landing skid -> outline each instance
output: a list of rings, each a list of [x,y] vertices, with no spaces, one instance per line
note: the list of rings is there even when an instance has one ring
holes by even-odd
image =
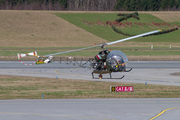
[[[122,79],[126,76],[124,75],[120,78],[118,79]]]
[[[102,79],[103,75],[102,77],[102,74],[99,74],[99,79]],[[92,71],[92,77],[94,80],[94,73]],[[117,78],[119,79],[123,79],[125,76],[124,74],[121,78]],[[111,80],[112,78],[112,77],[111,73],[109,73],[110,77]]]
[[[129,70],[123,71],[125,72],[129,72],[133,69],[132,68]]]
[[[123,79],[125,76],[124,74],[121,78],[117,78],[119,79]],[[111,80],[112,78],[111,73],[109,73]]]

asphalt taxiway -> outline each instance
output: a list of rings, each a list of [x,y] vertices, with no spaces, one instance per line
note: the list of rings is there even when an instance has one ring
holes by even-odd
[[[180,76],[171,75],[175,73],[180,73],[180,62],[178,61],[130,61],[128,65],[128,69],[133,68],[133,70],[129,72],[113,73],[112,74],[112,79],[109,78],[109,74],[104,74],[102,79],[98,79],[98,74],[94,74],[96,79],[92,79],[92,75],[91,74],[93,70],[94,69],[85,68],[81,68],[77,66],[71,65],[61,64],[57,62],[46,64],[38,65],[26,66],[17,61],[5,62],[7,61],[1,61],[0,64],[0,75],[10,75],[25,76],[40,77],[55,78],[76,79],[86,80],[97,81],[104,81],[119,82],[140,83],[154,84],[165,85],[169,85],[180,86]],[[117,79],[123,76],[124,75],[126,76],[122,79]]]
[[[143,99],[54,99],[56,100],[46,99],[45,95],[44,98],[36,100],[0,100],[0,118],[4,120],[44,120],[50,120],[48,119],[57,120],[109,120],[172,120],[179,120],[180,116],[180,98],[173,98],[151,99],[147,98]],[[132,66],[133,70],[127,73],[113,73],[112,75],[113,79],[109,79],[109,75],[103,75],[103,79],[99,79],[97,74],[95,79],[92,79],[91,73],[93,69],[84,68],[80,68],[77,66],[56,63],[49,64],[26,66],[17,61],[0,61],[0,75],[10,75],[23,76],[42,77],[55,78],[78,79],[84,80],[103,81],[120,82],[141,83],[154,84],[167,85],[180,86],[180,76],[170,75],[173,73],[180,73],[180,62],[176,61],[168,61],[164,62],[158,61],[129,61],[129,70]],[[126,75],[122,80],[117,79],[123,75]]]
[[[180,116],[180,99],[175,99],[170,99],[64,99],[52,100],[48,99],[30,100],[0,100],[0,119],[5,120],[179,120]]]

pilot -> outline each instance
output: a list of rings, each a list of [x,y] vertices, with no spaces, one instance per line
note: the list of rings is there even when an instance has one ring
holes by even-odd
[[[110,51],[106,50],[99,52],[100,55],[105,54],[106,55],[110,53]]]

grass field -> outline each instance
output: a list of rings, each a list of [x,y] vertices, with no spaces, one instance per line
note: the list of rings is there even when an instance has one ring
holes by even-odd
[[[89,33],[82,29],[69,23],[66,21],[56,16],[52,13],[47,11],[9,11],[3,10],[1,11],[0,12],[0,17],[1,15],[0,22],[4,24],[0,24],[0,34],[1,38],[0,39],[1,43],[0,46],[3,47],[20,47],[18,48],[25,47],[69,47],[76,46],[74,47],[86,46],[93,42],[93,44],[96,42],[106,41],[90,33]],[[77,43],[79,44],[74,44]]]
[[[43,94],[45,99],[57,99],[62,98],[60,99],[73,98],[176,98],[180,96],[180,87],[172,86],[153,85],[147,84],[148,85],[142,84],[128,83],[110,82],[94,81],[72,80],[65,79],[41,78],[27,77],[5,76],[0,76],[0,99],[41,99],[42,94]],[[133,86],[134,88],[134,92],[117,92],[111,93],[110,90],[110,86],[123,86],[121,85],[128,86]]]
[[[156,61],[163,60],[169,60],[176,61],[180,60],[179,52],[180,50],[179,48],[175,48],[169,49],[168,46],[166,47],[155,47],[154,49],[150,49],[150,47],[128,47],[130,48],[125,47],[121,48],[115,47],[108,47],[112,50],[120,50],[125,53],[128,57],[129,60],[133,60],[135,61],[139,60],[143,61],[150,60]],[[44,55],[66,51],[73,49],[77,49],[80,47],[66,48],[62,48],[56,47],[54,48],[48,47],[48,50],[44,48],[37,48],[31,47],[33,48],[13,48],[5,49],[5,48],[1,51],[0,52],[0,59],[3,60],[17,60],[17,56],[13,56],[16,55],[18,53],[27,53],[30,51],[38,51],[38,54],[42,56]],[[62,56],[66,57],[70,56],[79,57],[92,58],[97,54],[99,53],[99,48],[94,48],[96,49],[85,50],[74,52],[59,55],[57,56]],[[22,60],[35,60],[38,58],[28,59],[31,57],[24,59],[22,57]]]
[[[113,31],[111,27],[107,26],[97,25],[93,25],[91,26],[83,23],[83,20],[89,21],[94,23],[98,20],[99,20],[105,23],[105,21],[113,21],[117,19],[118,17],[116,13],[112,14],[105,13],[107,14],[83,13],[76,14],[74,13],[65,14],[59,13],[54,14],[79,27],[84,29],[89,32],[93,34],[109,41],[109,42],[112,41],[118,40],[124,38],[126,38],[126,36],[123,36],[118,34]],[[157,36],[145,37],[145,38],[143,37],[132,40],[130,41],[137,42],[179,42],[179,35],[180,31],[176,31],[171,33]],[[160,29],[168,29],[166,28],[162,28],[154,27],[154,28],[146,26],[144,28],[138,27],[140,26],[133,25],[132,28],[128,27],[124,28],[120,28],[123,32],[133,34],[139,34],[155,30]],[[139,16],[140,20],[137,20],[133,18],[128,19],[127,22],[135,22],[140,23],[138,22],[145,23],[149,23],[153,22],[158,23],[164,23],[164,21],[156,17],[149,14],[140,14]],[[170,23],[173,24],[175,23]],[[178,24],[180,24],[179,22]]]
[[[103,42],[109,43],[108,42],[121,39],[127,37],[121,35],[114,32],[111,27],[107,26],[95,25],[91,26],[83,23],[83,18],[87,21],[96,22],[98,19],[103,22],[108,21],[113,21],[118,18],[117,14],[118,12],[99,12],[91,11],[93,12],[77,11],[9,11],[5,11],[1,10],[0,13],[1,17],[0,22],[4,24],[0,24],[0,43],[0,60],[17,60],[16,53],[25,53],[35,51],[37,51],[40,56],[58,52],[90,46],[94,46],[94,42],[95,43],[99,44]],[[149,57],[153,57],[154,61],[156,56],[158,60],[179,60],[180,58],[178,53],[180,48],[179,36],[179,30],[166,34],[155,36],[139,38],[124,42],[109,46],[107,47],[113,50],[121,50],[128,56],[129,60],[137,60],[137,58],[141,58],[144,60],[153,60]],[[136,22],[143,22],[147,23],[156,22],[167,22],[172,24],[177,23],[176,24],[180,25],[180,20],[179,18],[180,12],[139,12],[140,21],[133,18],[128,19],[127,21]],[[138,26],[133,25],[133,27],[119,28],[124,32],[134,34],[138,34],[151,31],[160,28],[154,27],[154,28],[146,26],[142,28]],[[88,50],[80,52],[75,52],[67,54],[64,54],[64,56],[79,56],[92,57],[98,53],[101,49],[96,49],[94,50]],[[150,45],[154,45],[155,50],[150,50]],[[173,49],[168,49],[171,44]],[[160,29],[166,29],[165,27]],[[168,56],[170,57],[163,57]]]

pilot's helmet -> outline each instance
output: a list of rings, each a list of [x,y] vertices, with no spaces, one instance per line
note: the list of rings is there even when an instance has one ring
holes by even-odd
[[[111,52],[107,50],[104,50],[105,55],[106,54],[109,54]]]

